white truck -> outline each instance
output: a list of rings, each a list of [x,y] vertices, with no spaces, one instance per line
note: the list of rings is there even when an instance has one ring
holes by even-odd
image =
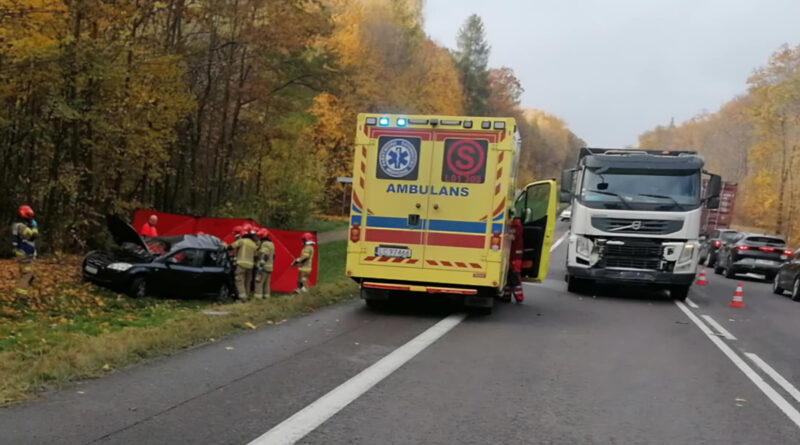
[[[569,292],[577,292],[593,282],[655,286],[668,289],[673,298],[684,300],[695,277],[698,260],[700,226],[703,207],[714,209],[718,206],[721,183],[720,175],[710,174],[704,196],[701,196],[701,175],[706,174],[702,157],[692,151],[646,151],[642,150],[581,148],[576,168],[564,170],[562,174],[560,200],[571,203],[572,212],[568,247],[566,280]]]

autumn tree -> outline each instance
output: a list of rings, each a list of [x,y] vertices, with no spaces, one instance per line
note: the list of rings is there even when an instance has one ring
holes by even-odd
[[[459,31],[457,38],[457,47],[455,53],[456,62],[461,75],[465,98],[465,109],[467,114],[479,116],[487,115],[490,110],[489,100],[491,93],[489,88],[488,67],[490,47],[487,41],[483,21],[477,14],[473,14],[466,21]]]

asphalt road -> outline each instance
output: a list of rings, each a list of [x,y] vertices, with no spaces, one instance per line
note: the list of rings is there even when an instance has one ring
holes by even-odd
[[[727,307],[737,282],[711,273],[709,286],[694,287],[686,306],[681,307],[662,294],[641,289],[598,288],[588,295],[567,294],[563,280],[564,245],[553,253],[548,281],[527,287],[525,304],[499,304],[491,317],[460,317],[451,305],[417,301],[379,314],[368,310],[357,300],[265,329],[249,332],[43,396],[34,402],[0,411],[0,444],[174,444],[178,443],[247,444],[279,425],[297,433],[304,444],[476,443],[607,444],[653,443],[800,444],[800,399],[794,399],[792,390],[800,384],[800,304],[772,294],[768,284],[744,279],[745,309]],[[737,339],[724,338],[713,322]],[[758,363],[767,363],[774,372],[764,370]],[[272,435],[259,443],[276,443]]]

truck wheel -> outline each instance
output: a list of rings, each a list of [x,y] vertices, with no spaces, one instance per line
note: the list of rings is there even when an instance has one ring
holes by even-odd
[[[569,276],[567,276],[567,291],[570,293],[582,293],[585,288],[585,284],[586,284],[584,280]]]
[[[674,286],[670,287],[670,295],[674,300],[684,301],[688,298],[688,294],[690,289],[690,285],[682,285],[678,286]]]

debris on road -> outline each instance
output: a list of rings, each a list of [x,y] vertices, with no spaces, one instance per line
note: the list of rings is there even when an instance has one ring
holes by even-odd
[[[202,313],[206,315],[217,316],[219,316],[230,315],[231,313],[227,311],[207,310],[203,310]]]

